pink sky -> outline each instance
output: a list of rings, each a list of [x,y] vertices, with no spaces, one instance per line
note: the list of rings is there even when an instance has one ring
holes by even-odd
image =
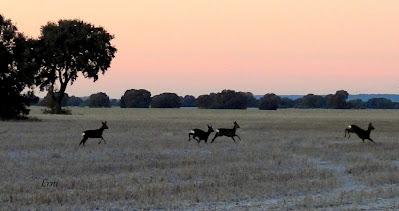
[[[19,29],[29,35],[35,37],[39,35],[41,26],[49,21],[76,18],[104,27],[116,37],[113,43],[119,49],[109,71],[95,83],[81,77],[73,86],[68,87],[67,92],[79,96],[85,96],[100,91],[106,92],[112,97],[118,98],[129,88],[145,88],[156,94],[167,91],[177,93],[181,95],[190,94],[196,95],[219,91],[223,89],[232,89],[260,94],[271,92],[279,94],[324,94],[334,92],[338,89],[344,89],[352,93],[399,93],[399,0],[393,0],[251,0],[111,0],[39,0],[35,1],[9,0],[1,0],[0,14],[12,19]]]

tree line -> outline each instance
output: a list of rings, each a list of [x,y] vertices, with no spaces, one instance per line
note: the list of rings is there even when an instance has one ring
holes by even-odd
[[[163,93],[152,97],[150,92],[144,89],[134,90],[127,90],[120,100],[111,99],[104,93],[97,93],[84,100],[74,96],[69,97],[66,93],[67,87],[75,82],[79,76],[91,79],[95,82],[99,79],[100,75],[106,73],[117,51],[111,42],[114,37],[103,28],[77,19],[69,20],[62,20],[47,23],[40,28],[40,36],[36,38],[27,37],[8,19],[0,14],[0,98],[2,102],[0,106],[0,119],[13,119],[26,118],[29,112],[28,106],[39,103],[48,107],[47,112],[58,114],[67,112],[62,107],[71,106],[108,107],[118,105],[123,108],[164,108],[195,107],[207,109],[245,109],[249,107],[256,107],[267,110],[275,110],[279,108],[334,108],[338,109],[355,108],[359,109],[366,108],[398,108],[397,104],[387,99],[377,98],[365,102],[358,100],[347,101],[348,93],[342,90],[330,95],[324,96],[309,94],[299,99],[293,100],[286,98],[282,98],[272,93],[264,95],[261,99],[255,98],[253,94],[248,92],[237,92],[233,90],[224,90],[218,93],[212,93],[196,97],[188,95],[181,97],[174,93]],[[48,92],[47,96],[40,101],[34,94],[35,89]]]
[[[66,94],[61,106],[69,106],[92,107],[92,108],[117,106],[123,108],[169,108],[192,107],[197,107],[203,109],[237,109],[258,108],[262,110],[276,110],[282,108],[315,109],[319,108],[322,109],[399,109],[399,103],[390,100],[385,98],[373,98],[367,101],[363,101],[359,99],[348,100],[349,93],[344,90],[337,91],[333,94],[323,96],[321,95],[308,94],[298,99],[292,99],[285,97],[281,97],[273,93],[266,94],[259,99],[249,92],[242,92],[231,90],[224,90],[218,93],[212,93],[195,97],[191,95],[179,96],[174,93],[163,93],[158,95],[152,96],[150,91],[143,89],[131,89],[126,91],[120,99],[110,99],[106,93],[100,92],[89,96],[88,98],[84,99]],[[32,103],[41,106],[52,107],[52,98],[47,96],[40,100],[38,98]]]

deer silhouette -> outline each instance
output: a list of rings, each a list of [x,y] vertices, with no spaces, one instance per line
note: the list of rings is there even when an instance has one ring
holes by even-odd
[[[214,130],[211,125],[207,125],[208,127],[208,131],[206,132],[200,129],[194,129],[189,132],[189,142],[191,139],[191,137],[198,142],[198,145],[202,139],[205,143],[207,143],[209,135],[213,132],[214,132]]]
[[[86,142],[89,138],[98,138],[102,139],[97,143],[100,144],[103,139],[104,143],[106,143],[106,142],[102,135],[104,130],[108,128],[106,120],[105,122],[102,122],[102,126],[98,129],[92,130],[87,130],[82,133],[83,138],[80,143],[79,146],[82,145],[84,146]]]
[[[350,137],[350,133],[355,133],[361,140],[362,138],[363,144],[365,139],[366,141],[366,139],[374,143],[375,143],[370,137],[370,135],[371,131],[375,129],[371,122],[370,124],[369,122],[368,128],[369,129],[365,130],[356,125],[349,125],[345,130],[345,136],[343,137],[347,137],[348,134],[348,140]]]
[[[242,139],[236,134],[236,130],[240,127],[236,121],[234,123],[234,127],[232,129],[220,128],[216,130],[216,133],[214,137],[211,142],[212,144],[216,138],[220,136],[224,136],[232,138],[235,143],[237,141],[233,138],[235,137],[238,137],[240,141]]]

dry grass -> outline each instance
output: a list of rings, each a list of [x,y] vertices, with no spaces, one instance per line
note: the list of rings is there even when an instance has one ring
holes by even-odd
[[[254,110],[238,111],[183,109],[72,109],[73,115],[42,115],[39,108],[33,108],[32,115],[42,121],[0,122],[0,209],[104,209],[116,208],[217,209],[294,209],[335,208],[342,209],[371,208],[395,208],[399,192],[399,158],[397,138],[399,118],[398,111],[295,110],[263,111]],[[188,142],[188,130],[198,127],[205,129],[206,124],[212,123],[214,127],[231,127],[235,119],[240,125],[239,133],[243,140],[235,145],[229,138],[219,138],[212,144]],[[372,120],[376,128],[372,136],[378,144],[363,143],[354,136],[349,140],[343,138],[344,127],[353,122],[364,127]],[[84,148],[77,147],[84,129],[99,128],[101,120],[107,120],[110,128],[104,134],[107,144],[98,145],[96,140],[89,140]],[[58,183],[54,186],[43,187],[43,179]]]

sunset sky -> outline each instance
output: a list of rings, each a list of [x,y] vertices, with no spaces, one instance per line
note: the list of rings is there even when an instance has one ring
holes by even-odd
[[[40,27],[50,21],[76,18],[104,27],[115,36],[113,44],[119,49],[109,71],[95,83],[81,77],[73,86],[68,87],[67,93],[79,96],[86,96],[102,90],[114,98],[119,98],[125,90],[133,88],[145,88],[156,94],[163,92],[175,92],[181,95],[190,94],[197,95],[229,89],[252,92],[257,95],[272,92],[279,94],[325,94],[334,92],[338,89],[344,89],[352,93],[399,93],[399,0],[139,0],[34,0],[0,0],[0,14],[12,20],[19,30],[34,38],[40,34]]]

